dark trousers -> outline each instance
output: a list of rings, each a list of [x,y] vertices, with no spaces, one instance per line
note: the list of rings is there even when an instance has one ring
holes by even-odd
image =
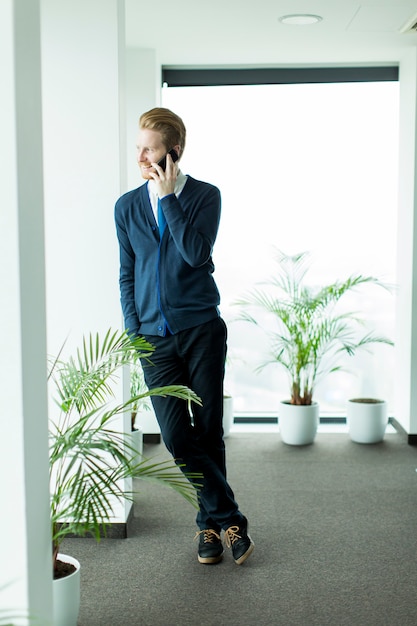
[[[195,481],[203,484],[198,493],[200,510],[197,515],[197,524],[201,530],[210,528],[219,531],[242,521],[242,515],[239,511],[233,492],[226,479],[225,449],[222,424],[223,410],[223,384],[227,342],[227,330],[224,321],[219,317],[207,323],[166,337],[146,336],[155,347],[155,352],[151,355],[152,366],[142,361],[146,384],[150,389],[161,386],[177,384],[186,385],[201,398],[203,407],[192,403],[191,414],[187,402],[173,397],[153,397],[152,402],[165,445],[178,464],[184,464],[181,471],[203,473],[203,479]]]

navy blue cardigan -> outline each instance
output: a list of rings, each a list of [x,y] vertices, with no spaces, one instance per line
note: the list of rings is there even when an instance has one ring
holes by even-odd
[[[218,316],[219,293],[213,277],[214,268],[212,252],[219,226],[221,202],[219,189],[212,185],[189,177],[178,199],[174,194],[164,197],[161,201],[167,224],[161,241],[158,228],[150,202],[146,184],[121,196],[115,206],[115,220],[120,249],[120,286],[121,302],[126,328],[131,334],[156,335],[164,336],[167,327],[173,334],[209,321]]]

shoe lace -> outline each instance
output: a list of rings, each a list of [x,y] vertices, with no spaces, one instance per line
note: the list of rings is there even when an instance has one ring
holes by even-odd
[[[212,543],[216,540],[214,539],[221,540],[220,536],[215,530],[211,529],[206,529],[198,531],[197,531],[195,536],[194,539],[195,541],[202,533],[204,537],[204,543]]]
[[[238,526],[230,526],[225,532],[225,542],[227,547],[230,548],[237,540],[243,538],[238,534],[239,528]]]

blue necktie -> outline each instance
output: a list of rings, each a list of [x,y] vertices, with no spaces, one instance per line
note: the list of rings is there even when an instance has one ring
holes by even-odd
[[[161,202],[158,198],[158,223],[160,234],[161,239],[163,234],[166,224],[166,220],[162,209]]]

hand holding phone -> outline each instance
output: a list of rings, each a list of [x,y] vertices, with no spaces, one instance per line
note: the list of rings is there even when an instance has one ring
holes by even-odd
[[[174,149],[170,149],[168,153],[171,157],[174,163],[178,160],[179,157],[177,153]],[[158,164],[162,169],[164,172],[166,168],[166,154],[158,163]]]

